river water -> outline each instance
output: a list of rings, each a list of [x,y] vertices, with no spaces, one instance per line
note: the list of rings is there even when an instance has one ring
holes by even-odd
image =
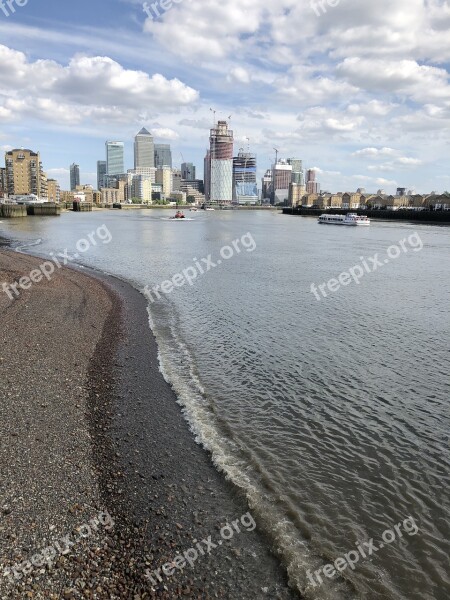
[[[193,221],[179,223],[167,220],[167,211],[65,213],[59,218],[33,218],[2,221],[0,233],[43,257],[65,249],[80,256],[75,261],[120,277],[141,290],[148,285],[149,322],[158,340],[162,372],[175,389],[194,436],[212,452],[215,464],[246,492],[251,506],[288,569],[292,583],[310,599],[443,600],[450,598],[449,549],[449,432],[450,228],[397,222],[373,222],[369,229],[318,225],[316,219],[285,216],[275,212],[225,211],[189,213]],[[197,276],[180,287],[165,285],[166,294],[151,289],[174,277],[177,284]],[[339,559],[340,573],[327,577],[322,567]],[[353,276],[341,276],[342,284],[322,285],[354,267]]]

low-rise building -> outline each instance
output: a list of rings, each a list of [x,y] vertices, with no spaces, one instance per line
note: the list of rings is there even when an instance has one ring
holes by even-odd
[[[289,189],[289,197],[288,199],[289,205],[295,207],[301,205],[303,196],[304,196],[306,191],[306,187],[304,184],[296,183],[295,182],[290,184]]]
[[[101,204],[116,204],[120,203],[120,193],[119,189],[115,188],[102,188],[101,193]]]

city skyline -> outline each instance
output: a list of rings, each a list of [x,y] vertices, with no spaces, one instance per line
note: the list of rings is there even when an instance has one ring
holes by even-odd
[[[263,6],[252,0],[245,5],[233,0],[224,7],[199,3],[175,3],[155,21],[143,13],[141,4],[130,0],[111,2],[107,14],[83,0],[76,7],[61,3],[49,13],[32,2],[0,21],[0,33],[2,37],[0,79],[4,84],[0,94],[1,150],[22,147],[39,149],[49,177],[58,179],[67,190],[70,163],[80,164],[83,182],[96,185],[96,163],[103,155],[104,139],[131,140],[144,125],[160,143],[171,143],[174,166],[184,162],[181,156],[197,165],[200,178],[209,130],[213,125],[212,107],[218,120],[229,118],[238,149],[250,137],[252,150],[258,157],[258,182],[273,161],[273,147],[278,147],[281,156],[300,156],[306,165],[316,170],[323,189],[352,190],[362,186],[373,191],[381,187],[392,193],[401,185],[422,192],[450,188],[448,132],[450,128],[450,87],[448,80],[450,54],[445,43],[450,14],[441,1],[398,0],[394,6],[386,0],[369,7],[356,0],[346,0],[317,13],[308,2],[270,1]],[[125,164],[133,165],[133,146],[126,142]],[[198,24],[194,44],[187,24],[193,19]],[[15,94],[20,92],[21,102],[16,102]]]

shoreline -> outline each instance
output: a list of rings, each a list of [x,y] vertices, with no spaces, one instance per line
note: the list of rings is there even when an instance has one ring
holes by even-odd
[[[242,520],[249,510],[244,496],[216,470],[207,451],[197,445],[177,402],[175,394],[160,373],[156,342],[149,325],[145,298],[129,284],[113,277],[86,270],[65,268],[57,278],[70,277],[83,280],[88,299],[91,286],[101,286],[108,299],[108,311],[103,316],[94,351],[89,358],[84,385],[87,397],[85,425],[91,440],[91,468],[98,486],[99,499],[114,518],[115,528],[97,554],[94,575],[89,564],[78,565],[78,580],[85,583],[71,588],[66,597],[119,598],[238,598],[242,600],[299,598],[298,594],[287,587],[287,574],[270,550],[265,536],[256,529],[251,530],[249,518]],[[232,538],[202,554],[199,547],[202,540],[222,541],[218,530],[239,519],[239,532],[235,529]],[[194,548],[198,548],[196,560],[166,577],[161,567]],[[93,578],[96,586],[91,596],[83,596]],[[153,574],[153,582],[145,574]]]

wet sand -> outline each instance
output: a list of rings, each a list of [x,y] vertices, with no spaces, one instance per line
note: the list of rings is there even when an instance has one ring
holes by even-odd
[[[7,598],[226,598],[238,600],[298,598],[288,587],[285,572],[269,549],[267,539],[253,525],[244,496],[213,467],[208,453],[196,444],[174,395],[159,371],[156,343],[148,325],[146,299],[125,282],[109,277],[67,268],[57,272],[51,280],[35,284],[13,302],[0,290],[1,330],[0,336],[1,408],[1,462],[2,490],[0,531],[0,596]],[[66,555],[58,555],[50,568],[44,565],[18,580],[1,574],[10,565],[19,563],[68,533],[77,542]],[[29,273],[41,260],[0,249],[0,284]],[[110,514],[115,524],[112,531],[102,524],[92,525],[90,535],[81,539],[79,527],[100,515]]]

